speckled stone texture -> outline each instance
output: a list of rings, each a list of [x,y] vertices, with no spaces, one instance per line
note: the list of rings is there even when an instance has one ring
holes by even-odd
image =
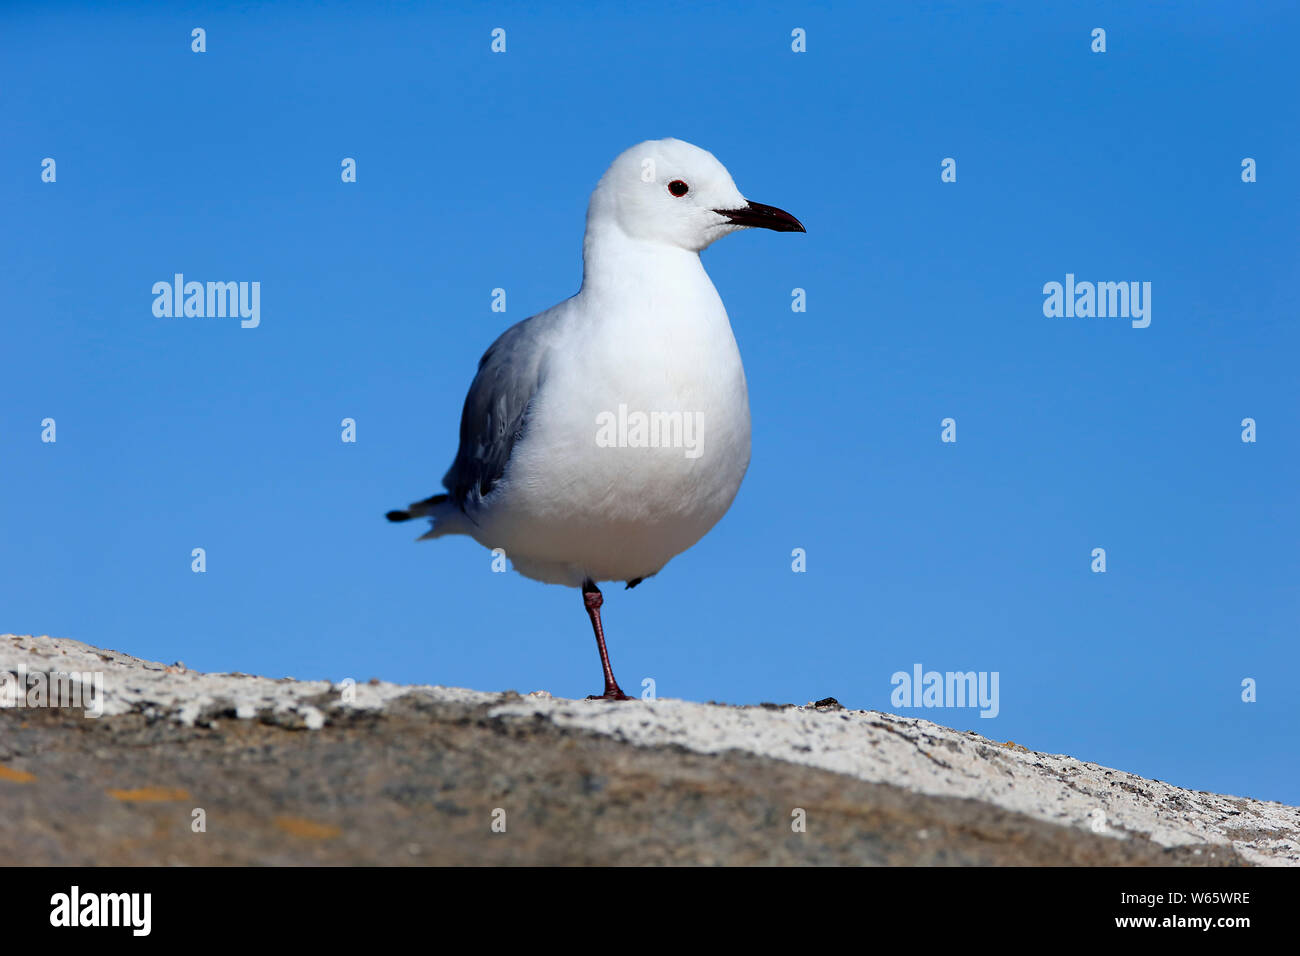
[[[350,686],[187,671],[62,639],[0,635],[0,674],[101,671],[104,716],[94,720],[71,708],[0,707],[0,854],[11,864],[478,864],[1283,865],[1300,863],[1300,810],[1282,805],[1186,790],[1062,756],[1034,752],[911,718],[823,706],[737,707],[666,700],[614,703],[378,683]]]

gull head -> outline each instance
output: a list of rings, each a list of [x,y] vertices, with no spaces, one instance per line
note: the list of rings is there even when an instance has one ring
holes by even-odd
[[[587,221],[588,237],[614,227],[630,238],[669,245],[697,252],[723,236],[743,228],[757,227],[787,232],[806,232],[802,224],[792,215],[776,207],[749,201],[740,193],[727,169],[709,152],[684,141],[670,138],[643,142],[625,151],[611,164],[592,194]]]

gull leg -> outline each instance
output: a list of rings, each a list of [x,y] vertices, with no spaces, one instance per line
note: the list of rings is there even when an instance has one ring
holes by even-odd
[[[600,609],[603,604],[603,596],[593,580],[587,579],[582,586],[584,603],[596,637],[604,675],[604,693],[600,695],[591,695],[586,699],[629,700],[634,699],[625,694],[618,685],[612,671],[602,627]]]

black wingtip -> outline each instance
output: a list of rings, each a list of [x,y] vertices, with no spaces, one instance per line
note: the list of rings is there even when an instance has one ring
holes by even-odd
[[[401,522],[409,520],[412,517],[408,511],[402,510],[391,510],[386,513],[386,518],[391,522]]]

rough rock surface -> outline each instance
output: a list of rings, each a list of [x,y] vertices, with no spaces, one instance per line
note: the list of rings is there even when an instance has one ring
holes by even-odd
[[[1300,865],[1300,808],[1188,790],[1060,755],[1040,753],[917,719],[825,705],[738,707],[667,700],[607,703],[370,682],[356,686],[192,672],[63,639],[0,635],[0,859],[27,864],[653,864],[971,864]],[[91,720],[80,707],[30,706],[43,674],[101,672],[103,716]]]

